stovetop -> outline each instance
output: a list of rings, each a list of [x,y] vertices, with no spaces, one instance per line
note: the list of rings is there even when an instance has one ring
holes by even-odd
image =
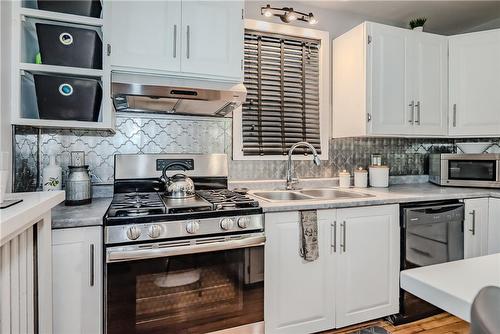
[[[162,192],[142,192],[120,193],[115,194],[105,217],[105,221],[106,225],[144,223],[162,220],[161,221],[204,218],[256,214],[263,212],[257,201],[245,195],[234,192],[227,189],[210,189],[196,191],[196,195],[192,197],[183,199],[174,199],[166,197]]]

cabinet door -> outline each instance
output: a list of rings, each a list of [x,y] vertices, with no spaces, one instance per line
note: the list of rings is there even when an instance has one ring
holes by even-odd
[[[411,31],[404,29],[377,24],[368,23],[368,32],[370,40],[367,50],[367,99],[368,113],[372,114],[369,124],[369,134],[382,135],[392,135],[396,134],[405,135],[411,134],[413,130],[410,122],[412,118],[412,107],[408,105],[413,100],[412,93],[412,81],[409,74],[411,63],[406,61],[407,50],[410,42]]]
[[[243,42],[244,38],[243,1],[182,1],[182,38],[183,44],[181,68],[182,72],[203,75],[210,75],[227,78],[237,81],[242,81]]]
[[[77,228],[54,230],[52,235],[53,277],[53,334],[79,333],[84,334],[91,333],[95,334],[102,333],[103,323],[103,310],[102,302],[103,298],[102,279],[102,227],[86,227],[84,228]]]
[[[414,41],[411,47],[414,60],[414,93],[415,99],[414,134],[425,135],[446,135],[448,126],[447,120],[448,74],[448,37],[425,33],[414,33]]]
[[[266,231],[265,260],[265,334],[283,333],[290,334],[296,333],[300,334],[317,332],[334,328],[334,286],[333,269],[334,265],[333,250],[330,246],[332,235],[331,224],[335,218],[335,210],[326,211],[318,212],[318,219],[319,229],[318,233],[319,251],[319,258],[312,262],[306,262],[299,254],[300,241],[299,226],[299,212],[271,213],[265,215]]]
[[[468,258],[486,255],[488,251],[488,234],[489,198],[480,198],[478,199],[470,199],[464,200],[465,206],[464,233],[464,257]]]
[[[449,90],[450,134],[469,136],[475,135],[482,136],[500,135],[500,95],[498,89],[500,85],[500,29],[454,36],[449,38]]]
[[[106,28],[110,36],[109,40],[111,45],[110,64],[114,66],[128,67],[138,69],[145,69],[157,71],[180,71],[181,41],[181,1],[110,1],[104,5],[108,10]]]
[[[487,254],[491,254],[500,253],[500,199],[494,198],[490,198],[489,201],[488,231]]]
[[[337,220],[340,225],[339,234],[340,252],[337,257],[336,276],[336,327],[342,327],[397,313],[399,308],[399,273],[400,269],[399,256],[399,211],[397,205],[342,209],[337,210]]]

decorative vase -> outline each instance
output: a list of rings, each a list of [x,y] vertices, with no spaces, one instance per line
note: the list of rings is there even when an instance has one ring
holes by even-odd
[[[61,190],[62,186],[61,182],[62,180],[62,171],[61,167],[56,164],[56,157],[52,155],[49,159],[50,159],[49,165],[44,168],[43,173],[43,191],[48,191]]]
[[[423,26],[419,26],[417,27],[416,27],[412,29],[413,31],[422,32],[423,30]]]

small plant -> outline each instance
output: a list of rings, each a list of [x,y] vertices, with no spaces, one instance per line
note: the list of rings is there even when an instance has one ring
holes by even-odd
[[[415,29],[417,27],[423,27],[427,20],[428,19],[423,17],[421,18],[412,19],[409,23],[409,25],[411,29]]]

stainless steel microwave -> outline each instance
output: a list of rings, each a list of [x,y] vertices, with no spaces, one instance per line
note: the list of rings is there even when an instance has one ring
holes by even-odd
[[[436,184],[444,186],[481,187],[500,188],[500,154],[431,154],[429,164],[429,181]]]

